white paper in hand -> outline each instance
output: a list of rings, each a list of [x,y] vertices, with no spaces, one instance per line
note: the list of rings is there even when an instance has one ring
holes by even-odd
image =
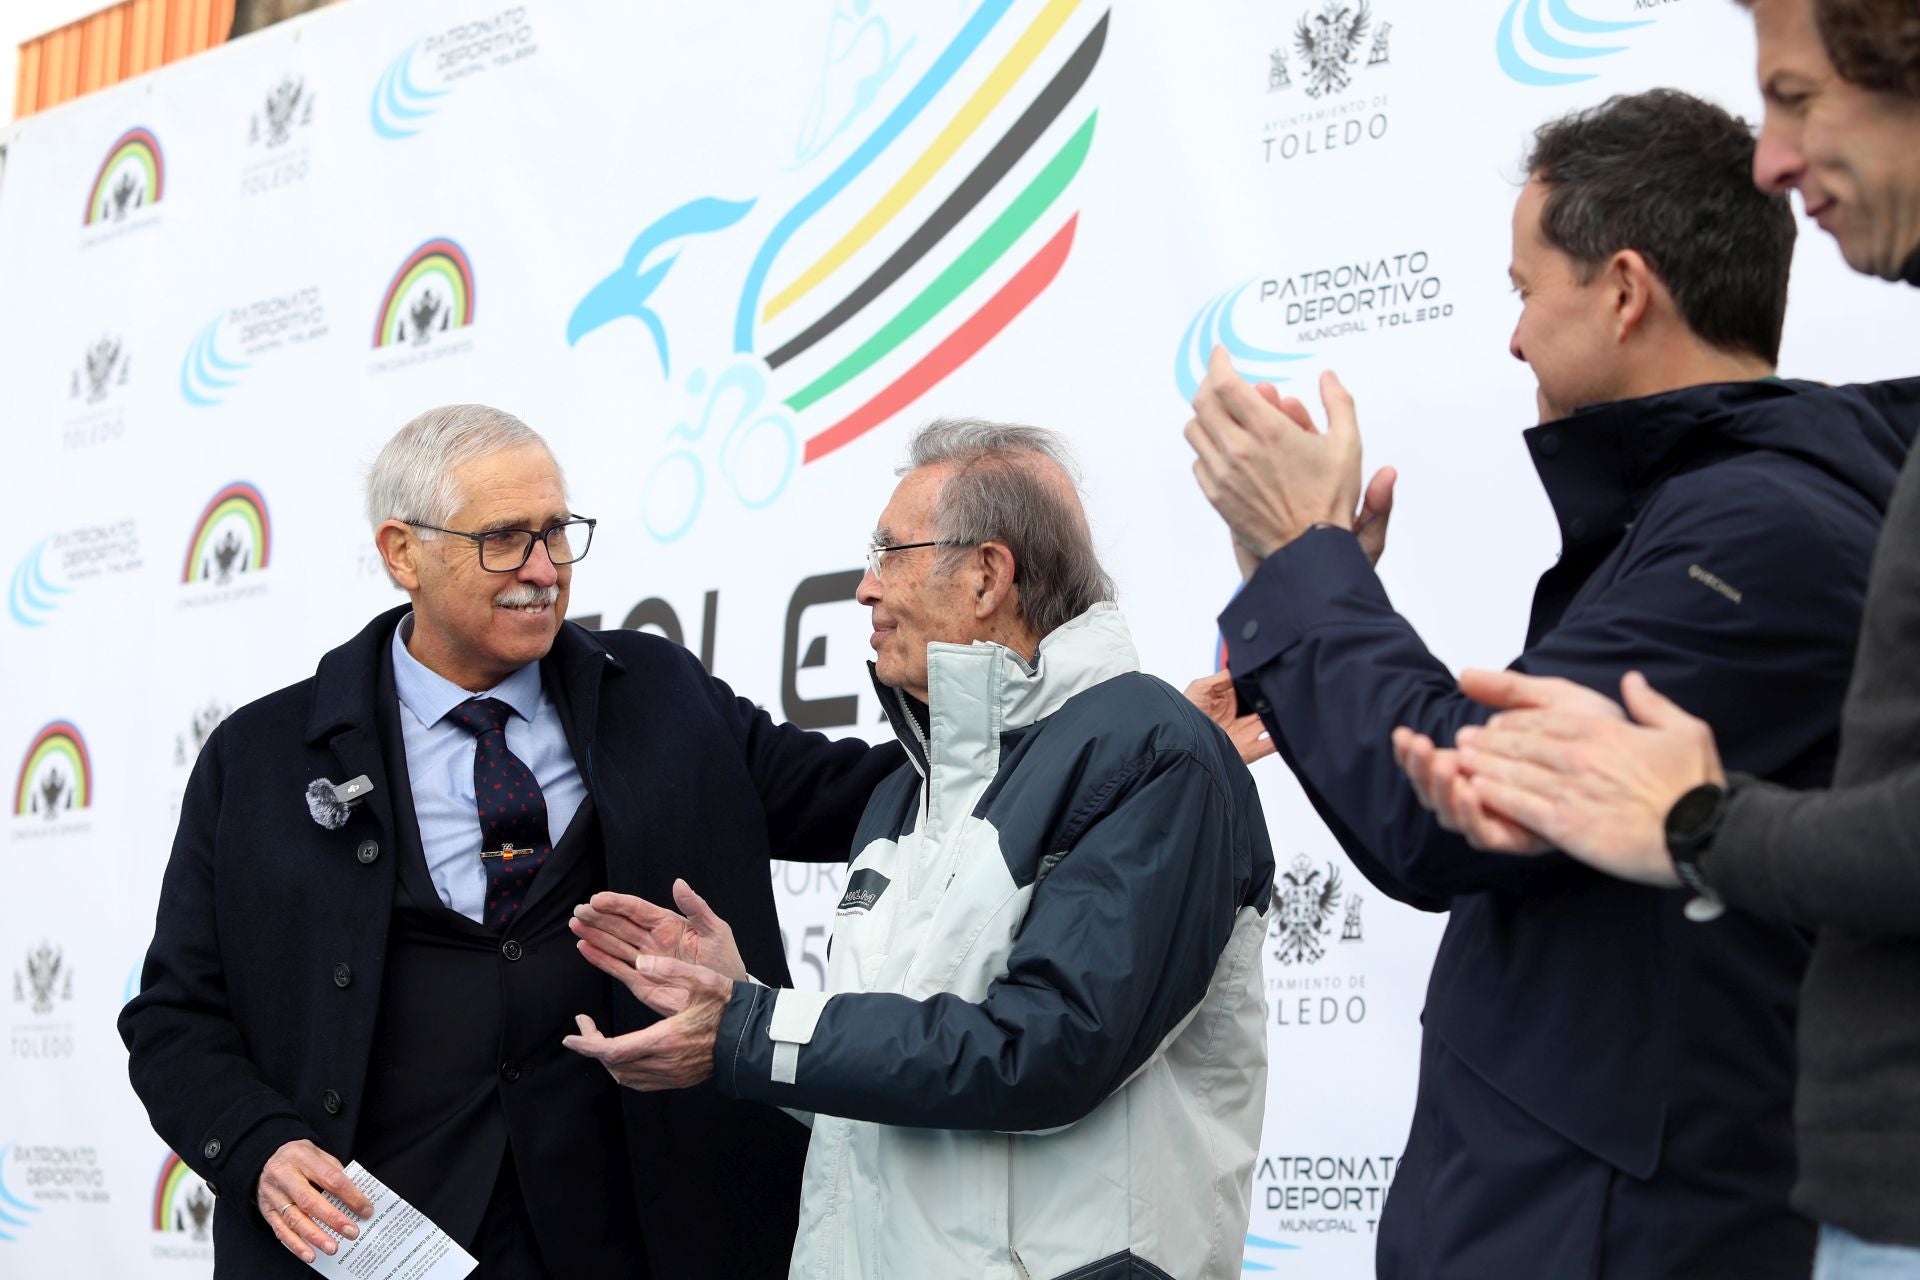
[[[349,1280],[466,1280],[478,1263],[424,1215],[355,1161],[344,1172],[374,1206],[371,1218],[361,1221],[359,1239],[348,1239],[333,1233],[340,1248],[331,1256],[319,1251],[310,1266],[323,1276]],[[344,1209],[337,1197],[328,1197],[335,1205]]]

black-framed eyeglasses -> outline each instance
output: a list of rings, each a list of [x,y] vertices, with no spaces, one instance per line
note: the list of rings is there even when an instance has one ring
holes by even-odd
[[[555,566],[567,565],[583,559],[589,551],[597,520],[592,518],[573,518],[542,530],[506,529],[476,532],[451,529],[403,518],[402,522],[414,527],[467,538],[476,544],[482,568],[488,572],[510,573],[518,570],[529,560],[535,541],[545,543],[548,557]]]
[[[887,555],[893,553],[928,547],[952,547],[974,545],[968,542],[952,540],[932,540],[905,544],[871,544],[867,551],[867,562],[869,569],[876,578],[883,578]]]

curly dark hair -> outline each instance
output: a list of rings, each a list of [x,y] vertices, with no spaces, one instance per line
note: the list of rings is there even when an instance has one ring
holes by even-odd
[[[1589,278],[1622,249],[1635,249],[1667,287],[1685,324],[1701,339],[1724,350],[1749,353],[1777,363],[1796,228],[1786,197],[1763,193],[1752,184],[1754,140],[1751,126],[1721,108],[1676,89],[1658,89],[1617,97],[1548,122],[1538,129],[1525,167],[1547,190],[1540,219],[1546,241],[1582,265]]]
[[[1911,0],[1813,0],[1815,22],[1828,56],[1842,80],[1872,90],[1920,100],[1920,7]],[[1755,0],[1734,0],[1743,7],[1751,9]]]

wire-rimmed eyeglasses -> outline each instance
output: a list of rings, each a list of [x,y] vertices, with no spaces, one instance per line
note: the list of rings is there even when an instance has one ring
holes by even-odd
[[[948,540],[932,540],[902,544],[872,543],[867,550],[867,566],[875,578],[883,578],[887,555],[927,547],[951,547],[973,545],[964,541]]]

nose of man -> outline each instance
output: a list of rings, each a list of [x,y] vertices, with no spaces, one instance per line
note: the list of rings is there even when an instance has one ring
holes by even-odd
[[[1780,127],[1769,121],[1761,130],[1753,156],[1753,181],[1759,189],[1772,193],[1784,193],[1794,188],[1805,173],[1805,160],[1799,149]]]

